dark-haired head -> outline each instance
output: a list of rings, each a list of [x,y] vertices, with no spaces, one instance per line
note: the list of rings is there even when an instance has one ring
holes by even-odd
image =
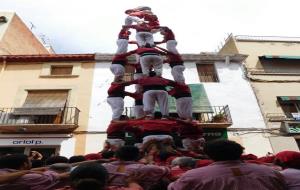
[[[212,160],[217,161],[224,161],[235,160],[239,160],[241,155],[242,155],[244,148],[239,144],[233,141],[220,139],[221,140],[216,140],[206,143],[204,147],[204,151]]]
[[[79,155],[77,156],[73,156],[69,158],[69,163],[73,163],[85,161],[86,160],[84,156],[83,155]]]
[[[46,162],[46,165],[51,165],[57,163],[67,163],[69,162],[68,158],[67,158],[63,156],[53,156],[49,157],[45,162]]]
[[[97,163],[88,163],[80,165],[73,170],[70,175],[71,185],[75,190],[102,190],[105,188],[107,181],[108,177],[108,173],[107,171],[101,164]]]
[[[9,155],[8,155],[0,157],[0,169],[6,168],[10,169],[23,170],[27,170],[31,168],[31,161],[29,160],[27,155],[21,154],[11,154]]]
[[[156,76],[156,72],[154,71],[150,71],[149,74],[150,77]]]
[[[118,160],[127,161],[134,161],[138,160],[139,156],[139,149],[137,147],[133,146],[124,146],[120,148],[116,151],[116,158],[120,159]]]

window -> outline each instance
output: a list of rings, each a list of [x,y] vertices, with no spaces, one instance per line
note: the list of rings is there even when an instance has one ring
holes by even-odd
[[[218,76],[215,68],[214,64],[195,64],[197,65],[197,69],[200,81],[203,82],[219,82]]]
[[[133,76],[135,71],[135,67],[134,67],[130,65],[125,65],[125,71],[123,80],[125,81],[129,81],[133,80]]]
[[[49,74],[54,75],[72,75],[73,66],[72,65],[70,66],[65,66],[67,65],[63,66],[53,65],[51,67],[51,73]]]
[[[287,96],[285,97],[277,97],[279,103],[285,115],[289,118],[293,118],[298,120],[299,119],[300,107],[300,100],[293,100],[293,98]]]

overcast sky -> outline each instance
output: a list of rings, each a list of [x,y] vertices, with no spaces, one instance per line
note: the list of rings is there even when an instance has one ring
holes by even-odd
[[[300,1],[295,0],[198,0],[0,0],[0,11],[16,11],[29,28],[34,23],[34,33],[46,35],[57,54],[58,53],[93,53],[97,52],[106,53],[114,53],[116,49],[116,39],[119,31],[124,22],[125,17],[124,10],[142,5],[146,5],[151,7],[153,12],[158,16],[161,25],[170,27],[175,34],[178,44],[178,50],[182,53],[197,53],[207,51],[216,51],[229,33],[249,35],[286,36],[300,36],[300,28],[299,23],[300,13],[299,9],[300,5]],[[160,39],[159,34],[154,37]]]

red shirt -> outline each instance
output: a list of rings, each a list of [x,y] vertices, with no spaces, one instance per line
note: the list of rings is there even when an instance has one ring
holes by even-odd
[[[129,39],[130,31],[129,31],[126,29],[121,29],[121,31],[119,33],[118,38],[121,39],[127,39],[128,40]]]
[[[139,126],[142,132],[158,131],[165,132],[173,132],[177,130],[178,126],[176,121],[170,120],[132,120],[127,122],[129,123],[127,124],[132,125]]]
[[[179,125],[180,125],[178,133],[180,134],[180,137],[185,138],[190,138],[197,139],[202,137],[203,136],[203,132],[202,128],[198,127],[196,124],[196,122],[192,122],[191,124],[187,123],[181,123],[180,121]]]
[[[168,90],[168,94],[176,98],[177,100],[177,98],[186,97],[191,97],[191,93],[190,89],[188,85],[179,83],[175,83],[175,85],[173,89],[169,91]]]
[[[157,48],[151,48],[141,47],[135,50],[134,51],[134,52],[142,56],[148,54],[160,54],[165,55],[167,54],[161,51],[156,49]]]
[[[106,131],[108,136],[109,137],[113,136],[117,134],[118,136],[120,133],[131,132],[133,133],[137,136],[139,136],[141,132],[141,129],[137,127],[133,127],[128,121],[122,121],[121,123],[115,122],[111,122],[108,127]]]
[[[168,86],[172,86],[174,85],[174,81],[173,81],[156,76],[152,76],[154,77],[145,77],[131,81],[130,84],[138,84],[142,86],[144,92],[150,90],[166,90],[165,87]]]
[[[111,83],[111,85],[107,92],[108,92],[109,97],[120,97],[124,98],[125,94],[125,86],[124,84],[120,84],[116,83],[112,82],[114,83]]]
[[[158,76],[155,76],[151,77],[145,77],[131,81],[131,84],[138,84],[142,86],[158,85],[169,86],[174,86],[174,84],[175,82]]]
[[[175,36],[171,29],[166,29],[165,32],[164,36],[164,40],[161,42],[166,42],[170,40],[175,40]]]
[[[135,16],[139,18],[144,19],[146,21],[148,21],[148,25],[153,28],[157,28],[159,27],[159,23],[158,18],[156,15],[148,13],[149,12],[139,11],[138,12],[134,12],[129,14],[131,16]]]
[[[139,24],[135,25],[130,25],[126,26],[126,27],[134,29],[136,29],[137,32],[151,32],[152,28],[151,29],[148,25],[144,24]]]
[[[178,65],[183,65],[184,61],[183,63],[182,57],[178,54],[176,54],[169,52],[167,55],[167,61],[170,65],[172,67]]]

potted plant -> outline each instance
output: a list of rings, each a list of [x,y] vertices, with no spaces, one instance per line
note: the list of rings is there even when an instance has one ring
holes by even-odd
[[[220,123],[225,122],[227,122],[227,119],[225,114],[224,113],[220,113],[215,115],[212,117],[212,122]]]

